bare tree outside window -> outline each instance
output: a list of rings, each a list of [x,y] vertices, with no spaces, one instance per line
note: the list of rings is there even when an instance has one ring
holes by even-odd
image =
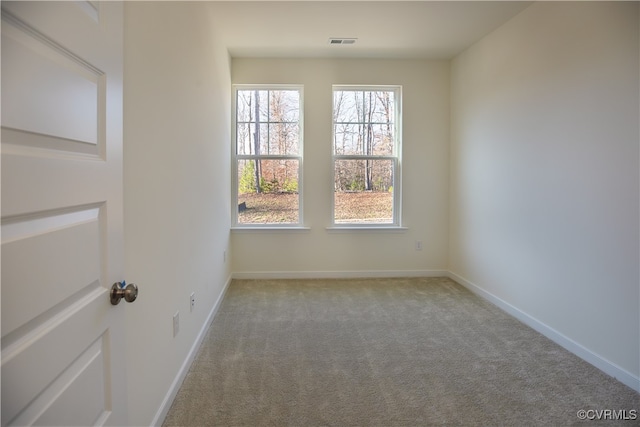
[[[302,158],[301,141],[301,88],[236,88],[236,145],[237,195],[238,209],[236,218],[237,225],[283,224],[297,224],[301,222],[300,205],[300,163]]]
[[[399,167],[398,107],[400,90],[397,86],[393,88],[345,88],[334,85],[333,108],[334,198],[334,209],[333,218],[335,224],[392,224],[399,225],[396,181]]]

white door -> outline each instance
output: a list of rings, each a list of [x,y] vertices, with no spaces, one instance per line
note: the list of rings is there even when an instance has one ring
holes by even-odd
[[[2,204],[1,208],[2,274],[1,303],[2,425],[127,425],[125,371],[124,310],[136,308],[123,303],[116,306],[109,304],[109,289],[114,282],[123,280],[122,173],[122,42],[123,8],[120,2],[2,2],[1,93]]]

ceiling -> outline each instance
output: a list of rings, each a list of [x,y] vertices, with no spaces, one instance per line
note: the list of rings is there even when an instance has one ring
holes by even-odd
[[[409,58],[448,59],[458,54],[529,6],[532,1],[287,1],[215,1],[211,3],[219,37],[228,48],[232,57],[377,58]],[[352,45],[329,45],[330,37],[359,39]]]

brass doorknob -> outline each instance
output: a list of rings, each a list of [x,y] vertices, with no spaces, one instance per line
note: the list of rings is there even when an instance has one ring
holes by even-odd
[[[136,300],[138,293],[138,287],[134,283],[130,283],[123,288],[124,282],[117,282],[112,285],[110,293],[110,300],[112,305],[117,305],[123,297],[125,301],[130,303]]]

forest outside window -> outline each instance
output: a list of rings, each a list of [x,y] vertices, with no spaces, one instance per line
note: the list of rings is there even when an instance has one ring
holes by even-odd
[[[234,87],[235,99],[235,181],[234,226],[299,226],[302,222],[301,198],[302,190],[301,174],[302,168],[302,86],[252,86],[238,85]]]
[[[401,88],[397,86],[389,87],[361,87],[333,86],[333,175],[334,181],[333,226],[400,226],[400,104]]]

